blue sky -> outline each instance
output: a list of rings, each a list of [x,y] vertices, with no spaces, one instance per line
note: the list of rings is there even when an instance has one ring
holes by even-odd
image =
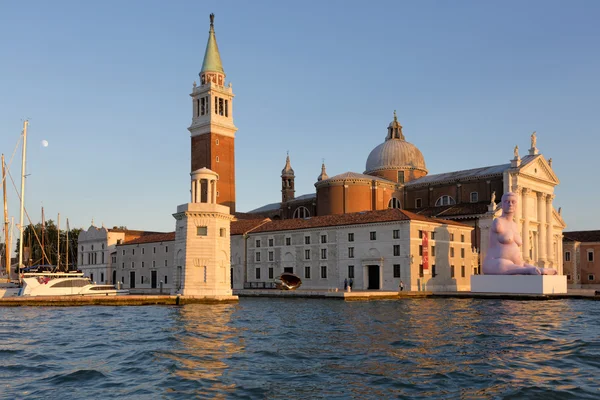
[[[216,13],[215,28],[224,68],[235,94],[233,116],[239,130],[236,138],[237,210],[246,211],[280,199],[280,176],[288,149],[296,176],[297,195],[313,192],[323,157],[330,176],[347,171],[363,172],[369,151],[383,141],[395,109],[407,139],[421,150],[431,174],[509,162],[516,144],[525,155],[531,131],[538,131],[538,147],[546,158],[550,158],[561,183],[556,189],[555,207],[561,207],[569,230],[600,229],[600,217],[593,201],[600,196],[597,174],[599,140],[600,70],[600,2],[594,1],[451,1],[309,1],[297,2],[101,1],[25,1],[0,3],[0,151],[11,157],[25,118],[30,118],[26,206],[35,223],[40,220],[40,207],[43,203],[48,218],[69,218],[72,227],[88,227],[93,217],[95,224],[124,225],[131,229],[170,231],[174,229],[173,211],[189,199],[191,101],[189,95],[202,63],[211,13]],[[10,213],[18,221],[18,200],[14,188],[9,191]],[[9,168],[19,187],[20,149]]]

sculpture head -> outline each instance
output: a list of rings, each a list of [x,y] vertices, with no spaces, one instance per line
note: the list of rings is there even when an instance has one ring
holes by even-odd
[[[503,214],[506,214],[511,215],[515,213],[518,199],[518,197],[515,193],[511,192],[508,192],[503,194],[501,201],[502,205]]]

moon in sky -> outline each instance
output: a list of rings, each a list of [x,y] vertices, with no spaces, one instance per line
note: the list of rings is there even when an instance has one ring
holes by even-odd
[[[43,147],[48,147],[49,144],[47,140],[43,140],[42,139],[41,144]]]

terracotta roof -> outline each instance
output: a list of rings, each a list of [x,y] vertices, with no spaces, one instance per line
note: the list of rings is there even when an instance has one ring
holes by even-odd
[[[348,171],[350,172],[347,172],[330,177],[327,179],[316,182],[314,186],[321,186],[326,183],[330,183],[335,181],[358,180],[376,181],[384,183],[395,184],[397,183],[377,176],[357,173]]]
[[[131,240],[127,240],[119,245],[126,245],[147,243],[158,242],[175,241],[175,232],[162,233],[150,232],[146,232],[146,234],[136,237]]]
[[[231,222],[230,235],[241,235],[252,230],[258,226],[267,222],[272,221],[268,218],[261,218],[263,219],[243,220],[235,220]]]
[[[417,209],[411,209],[411,211],[417,214],[437,218],[449,218],[461,216],[475,216],[487,213],[488,209],[488,202],[480,202],[478,203],[462,203],[454,205],[428,207]]]
[[[591,242],[600,242],[600,230],[593,230],[589,231],[579,231],[563,232],[564,240],[565,241]]]
[[[385,210],[357,212],[357,213],[330,215],[298,219],[291,219],[270,221],[258,227],[251,232],[267,232],[306,229],[324,227],[352,225],[383,222],[404,221],[410,220],[468,227],[466,225],[453,221],[430,218],[400,209],[389,209]]]

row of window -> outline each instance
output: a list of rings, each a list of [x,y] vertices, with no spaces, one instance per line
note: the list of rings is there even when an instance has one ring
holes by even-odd
[[[228,100],[215,96],[214,99],[214,110],[215,114],[223,116],[228,117],[229,109],[229,104]],[[211,104],[209,96],[205,96],[197,99],[196,100],[197,117],[198,116],[206,115],[210,113],[210,108]]]
[[[431,250],[430,255],[435,257],[436,253],[436,246],[431,246]],[[450,257],[454,259],[455,255],[454,247],[450,247]],[[460,254],[460,258],[465,258],[465,248],[461,248]],[[423,254],[423,246],[419,244],[419,255],[422,256]],[[396,253],[395,250],[394,253]]]
[[[104,250],[105,246],[103,242],[101,245],[101,249]],[[84,247],[82,244],[81,249],[82,253],[84,251]],[[91,245],[91,251],[95,250],[94,249],[94,245]]]
[[[141,254],[144,255],[145,253],[145,249],[143,246],[141,249]],[[126,250],[124,249],[122,249],[122,255],[124,255],[126,254]],[[165,246],[165,253],[168,253],[168,246]],[[156,254],[156,247],[153,247],[153,254]],[[132,248],[132,255],[135,255],[135,248]]]
[[[154,259],[152,262],[152,268],[156,268],[156,262]],[[164,267],[167,267],[168,265],[168,260],[164,260]],[[131,268],[135,268],[135,262],[133,261],[131,261]],[[141,263],[141,268],[143,268],[145,267],[145,263],[143,260]],[[125,268],[125,262],[122,262],[122,268]]]
[[[436,266],[434,263],[431,267],[431,273],[433,279],[437,276]],[[455,267],[454,265],[450,265],[450,276],[451,278],[455,278]],[[466,276],[466,269],[464,265],[461,265],[461,272],[460,276],[463,278],[467,277]],[[420,264],[419,267],[419,277],[424,277],[424,268],[422,264]],[[399,278],[399,273],[398,276]]]
[[[400,230],[393,230],[392,235],[393,239],[400,239]],[[324,244],[328,243],[328,239],[327,235],[320,235],[320,243]],[[311,245],[311,236],[304,236],[304,245]],[[369,233],[370,240],[377,240],[377,232],[373,231]],[[354,242],[355,238],[354,233],[348,233],[348,242]],[[292,244],[291,237],[285,237],[285,245],[289,246]],[[262,244],[261,239],[255,239],[255,247],[260,248]],[[274,247],[274,239],[269,237],[268,242],[268,247]]]
[[[311,279],[311,267],[307,265],[304,269],[304,278],[307,279]],[[327,266],[321,266],[320,269],[320,277],[323,279],[327,279]],[[274,268],[270,267],[269,269],[268,267],[268,279],[273,279],[274,277]],[[257,280],[261,279],[261,268],[256,268],[255,271],[255,277]]]
[[[435,240],[436,233],[433,231],[431,232],[430,233],[430,238],[431,240]],[[454,241],[455,238],[454,233],[450,233],[449,236],[450,241]],[[465,242],[465,235],[463,234],[460,235],[460,240],[461,242]],[[423,231],[421,230],[419,230],[418,234],[421,239],[423,238]]]
[[[208,234],[208,227],[206,226],[198,226],[197,229],[197,236],[207,236]],[[220,237],[226,237],[227,233],[227,232],[226,228],[220,228],[219,233]]]
[[[147,278],[141,275],[140,279],[140,283],[143,284],[149,281]],[[104,277],[104,273],[100,273],[100,283],[106,283]],[[168,276],[166,275],[165,274],[163,283],[168,285]],[[93,283],[94,281],[94,275],[92,272],[90,275],[90,279]],[[121,276],[121,283],[125,283],[125,276]],[[117,282],[111,282],[110,283],[114,284]],[[133,287],[131,288],[135,287],[135,281]],[[135,275],[132,276],[135,277]]]
[[[593,262],[594,260],[594,251],[592,250],[588,250],[587,253],[587,261],[589,262]],[[567,262],[571,261],[571,253],[570,251],[566,251],[565,254],[565,261]]]
[[[82,252],[81,257],[80,264],[83,265],[91,265],[98,264],[98,253],[96,252],[94,253],[87,253],[87,264],[84,264],[84,255]],[[101,263],[99,264],[104,264],[105,260],[105,256],[104,252],[100,252],[101,256]]]

